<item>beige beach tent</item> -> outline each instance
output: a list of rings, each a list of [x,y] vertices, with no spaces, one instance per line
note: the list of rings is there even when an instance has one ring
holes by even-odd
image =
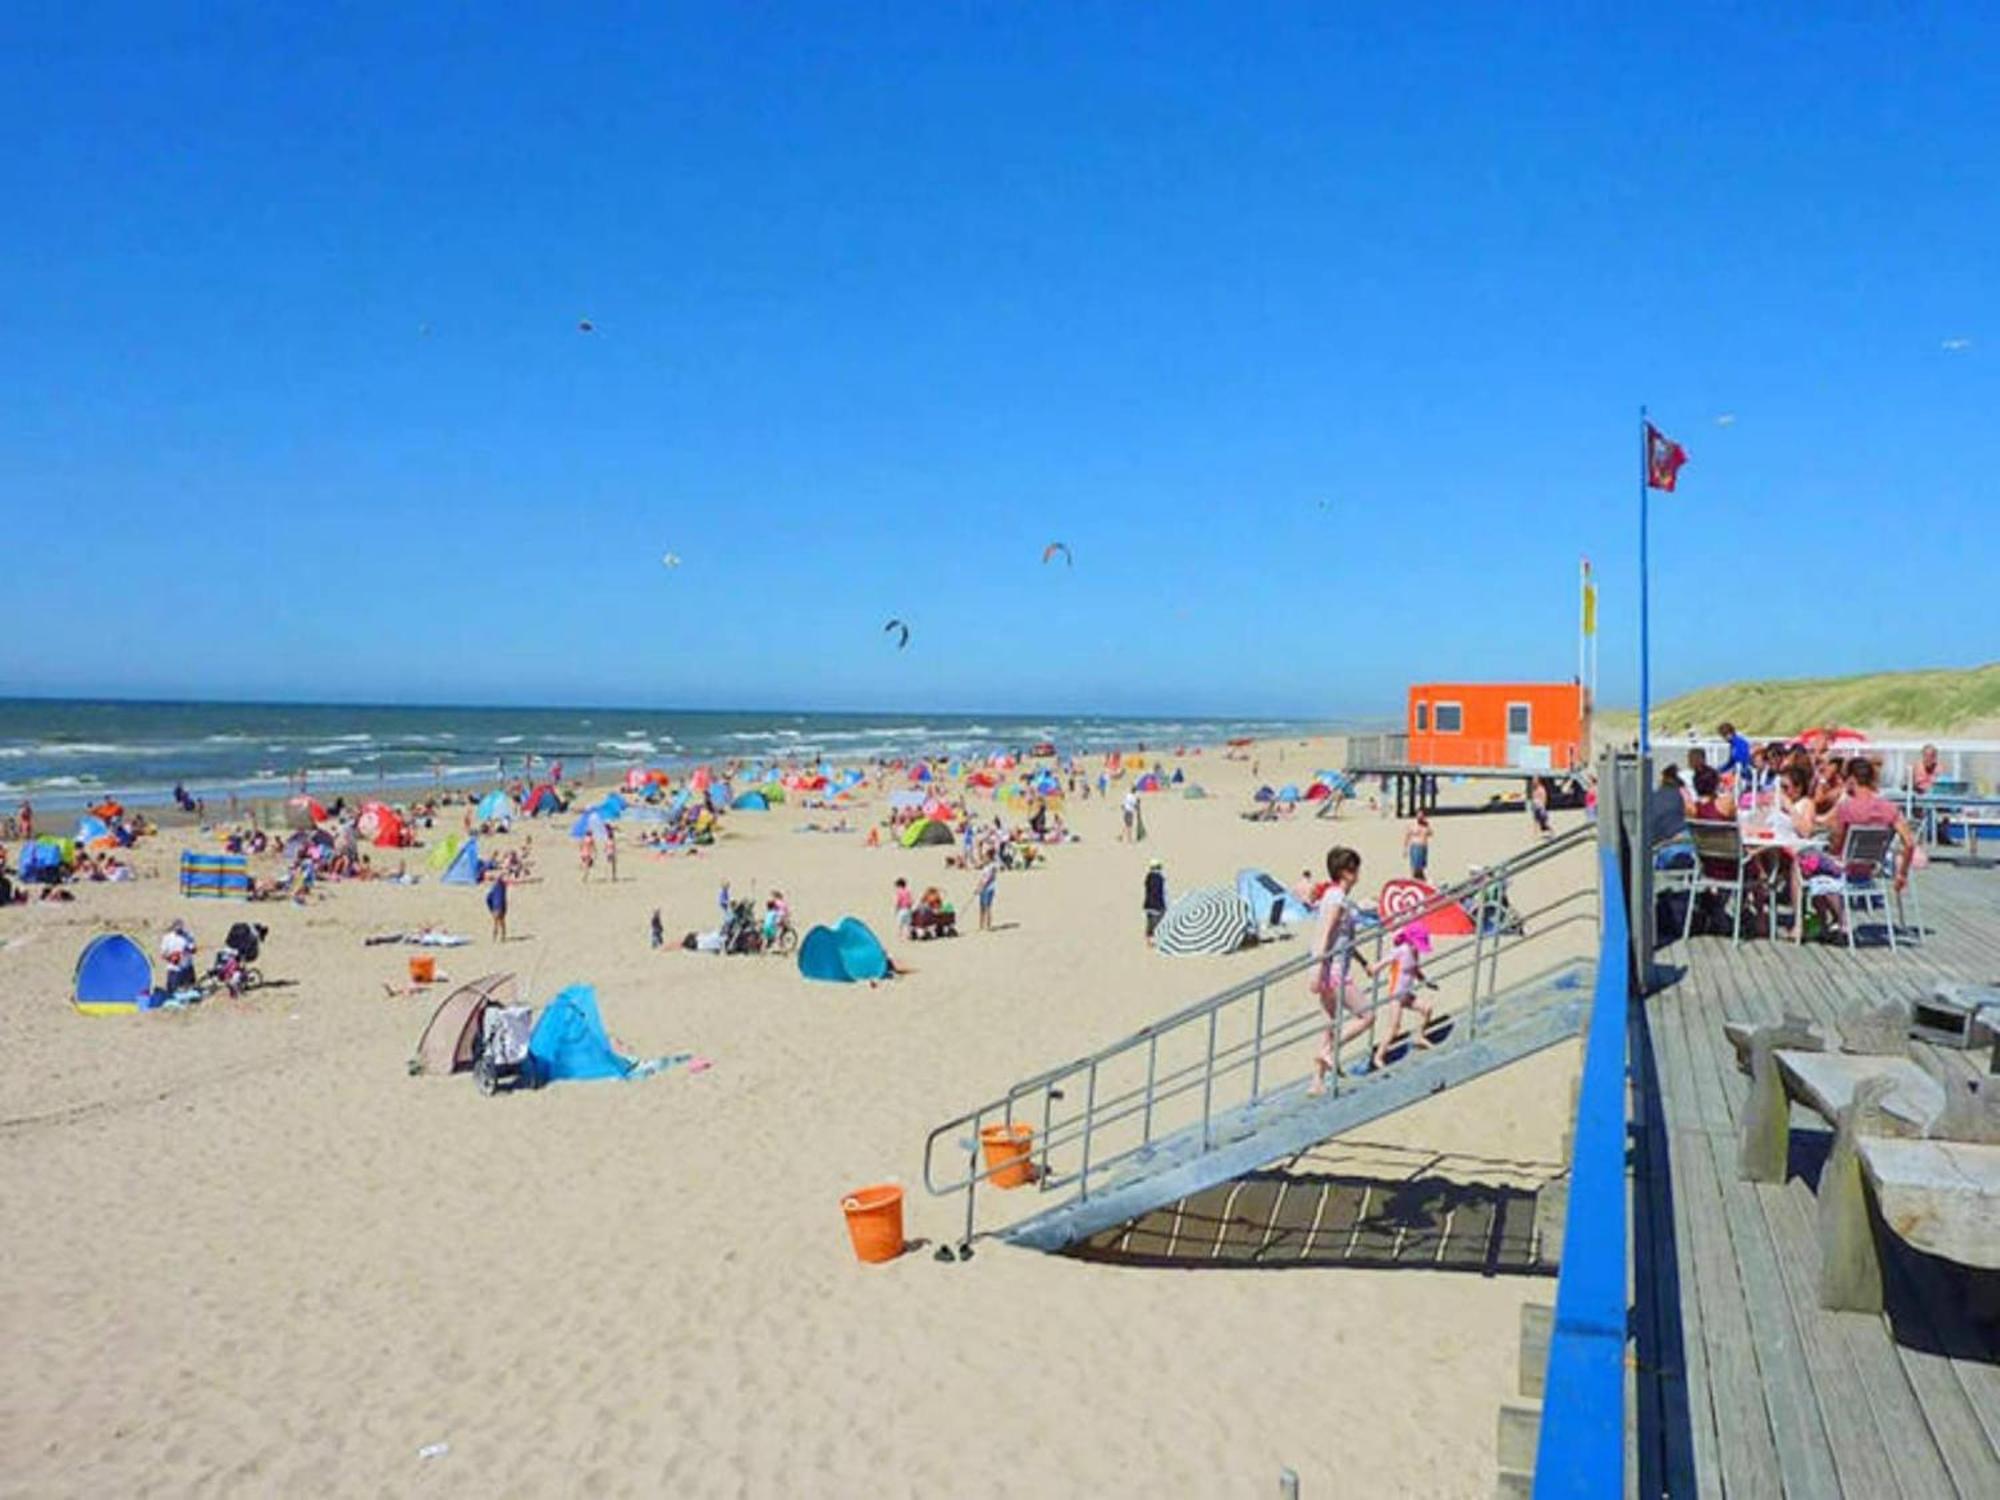
[[[441,1002],[427,1025],[409,1065],[409,1073],[446,1075],[471,1068],[474,1044],[484,1012],[489,1005],[509,1006],[518,1003],[516,978],[512,972],[487,975],[455,989]]]

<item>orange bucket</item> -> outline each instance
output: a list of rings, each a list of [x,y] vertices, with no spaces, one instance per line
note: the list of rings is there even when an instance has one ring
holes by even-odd
[[[982,1126],[980,1137],[989,1182],[995,1187],[1009,1189],[1030,1183],[1033,1175],[1031,1163],[1033,1131],[1027,1124]]]
[[[843,1199],[842,1205],[855,1254],[863,1263],[878,1263],[892,1260],[901,1254],[904,1248],[902,1187],[891,1184],[879,1184],[858,1189]]]
[[[408,968],[411,981],[418,984],[429,984],[434,981],[436,970],[436,959],[434,955],[411,956],[408,960]]]

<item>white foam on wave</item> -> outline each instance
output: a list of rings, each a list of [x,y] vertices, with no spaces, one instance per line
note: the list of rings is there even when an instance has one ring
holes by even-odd
[[[343,765],[335,766],[309,766],[306,772],[307,776],[325,779],[352,779],[356,774],[352,767]]]
[[[510,745],[522,743],[525,738],[522,734],[496,736],[494,743],[500,745]]]

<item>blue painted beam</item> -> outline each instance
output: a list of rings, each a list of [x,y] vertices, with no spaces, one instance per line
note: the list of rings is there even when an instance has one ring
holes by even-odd
[[[1574,1131],[1572,1177],[1534,1478],[1536,1500],[1599,1500],[1624,1494],[1625,1420],[1624,1352],[1627,1340],[1627,1279],[1629,1236],[1626,1172],[1626,1094],[1629,990],[1627,956],[1629,937],[1623,885],[1614,851],[1604,850],[1600,859],[1601,924],[1599,961]]]

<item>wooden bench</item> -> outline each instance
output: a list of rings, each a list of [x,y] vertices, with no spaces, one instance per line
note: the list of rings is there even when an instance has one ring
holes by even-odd
[[[1768,1027],[1728,1024],[1725,1030],[1752,1079],[1743,1119],[1738,1172],[1749,1182],[1781,1183],[1788,1166],[1791,1104],[1803,1103],[1835,1127],[1834,1144],[1821,1173],[1817,1197],[1820,1258],[1818,1301],[1829,1309],[1879,1312],[1882,1307],[1882,1274],[1868,1206],[1871,1194],[1882,1222],[1905,1243],[1946,1260],[1980,1269],[2000,1269],[2000,1080],[1938,1077],[1909,1056],[1900,1035],[1908,1013],[1893,1008],[1844,1020],[1841,1040],[1864,1051],[1829,1052],[1824,1029],[1794,1016]]]

